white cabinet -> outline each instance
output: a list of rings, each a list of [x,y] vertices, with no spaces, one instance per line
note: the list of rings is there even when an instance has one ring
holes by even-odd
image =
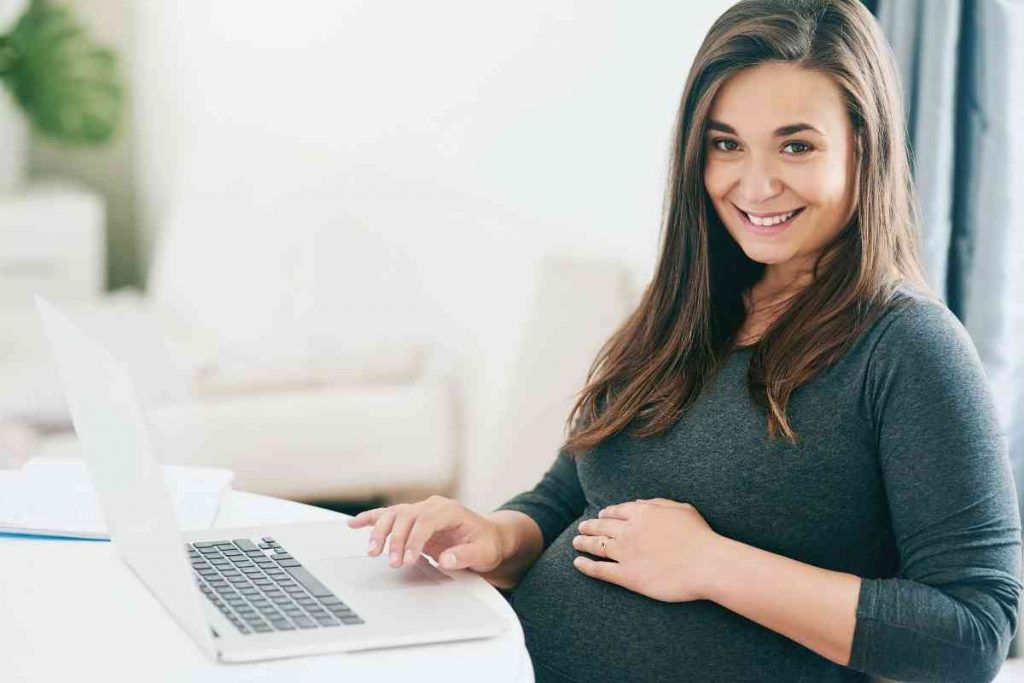
[[[83,302],[96,300],[105,290],[105,206],[99,194],[65,181],[31,184],[11,194],[0,194],[0,307],[6,308],[31,306],[36,293],[58,302]]]

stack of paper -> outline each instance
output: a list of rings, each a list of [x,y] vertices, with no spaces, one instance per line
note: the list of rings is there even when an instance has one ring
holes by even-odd
[[[20,470],[0,471],[0,534],[10,534],[110,540],[91,480],[83,460],[62,458],[35,458],[28,461]],[[164,480],[181,530],[199,530],[212,528],[224,494],[229,490],[234,473],[227,469],[186,467],[161,465]]]

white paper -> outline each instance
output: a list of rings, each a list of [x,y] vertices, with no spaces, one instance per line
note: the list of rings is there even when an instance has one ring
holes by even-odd
[[[0,471],[0,532],[80,538],[110,539],[84,460],[61,458],[35,458],[28,461],[20,470]],[[184,531],[210,529],[213,525],[223,497],[234,477],[233,471],[220,468],[203,468],[160,465],[180,529]]]

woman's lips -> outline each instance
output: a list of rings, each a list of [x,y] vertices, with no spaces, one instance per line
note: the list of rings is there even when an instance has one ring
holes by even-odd
[[[806,207],[800,207],[789,219],[782,223],[776,225],[766,226],[756,225],[749,220],[746,213],[733,204],[734,209],[745,227],[755,233],[763,235],[772,235],[780,233],[786,230],[796,220]]]

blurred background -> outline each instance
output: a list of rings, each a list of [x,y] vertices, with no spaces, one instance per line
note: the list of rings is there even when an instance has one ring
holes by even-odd
[[[568,413],[597,349],[637,302],[654,269],[672,123],[692,59],[708,27],[732,2],[711,0],[702,3],[523,1],[517,3],[298,0],[287,4],[236,0],[172,3],[155,0],[80,0],[70,3],[0,0],[0,422],[0,467],[15,467],[32,455],[75,455],[76,448],[62,394],[30,302],[33,291],[49,297],[125,358],[141,379],[162,462],[227,467],[236,472],[235,488],[350,510],[440,493],[483,512],[536,483],[555,457]],[[997,0],[871,1],[901,65],[925,224],[924,249],[931,279],[973,336],[996,395],[1018,481],[1024,453],[1024,303],[1022,299],[1024,163],[1024,86],[1010,75],[1024,70],[1024,4]]]

